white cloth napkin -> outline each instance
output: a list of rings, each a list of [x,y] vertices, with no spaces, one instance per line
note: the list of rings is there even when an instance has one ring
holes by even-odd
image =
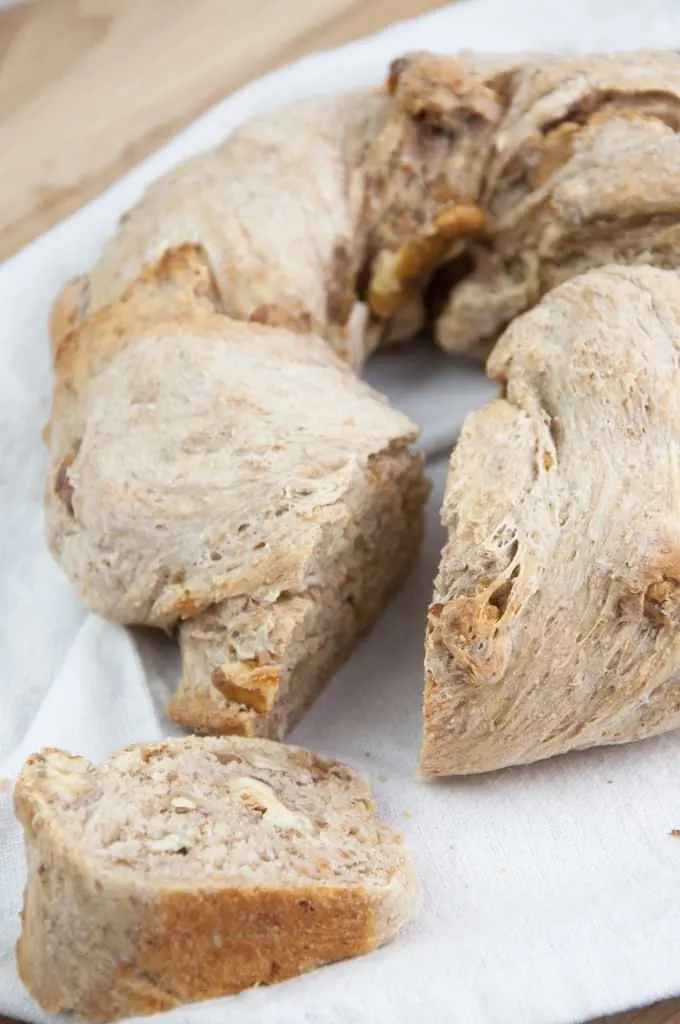
[[[423,882],[421,913],[394,945],[366,958],[328,967],[291,982],[167,1014],[169,1020],[191,1024],[410,1024],[419,1020],[477,1024],[551,1024],[579,1020],[680,992],[680,842],[668,834],[680,821],[680,735],[555,759],[550,762],[474,778],[423,783],[413,778],[420,728],[423,620],[442,540],[437,513],[446,467],[441,445],[453,441],[465,413],[492,393],[481,374],[425,347],[412,346],[378,356],[368,376],[421,424],[435,486],[425,551],[407,586],[295,732],[294,740],[354,764],[371,778],[382,814],[405,832]],[[39,433],[49,409],[51,383],[45,322],[51,298],[66,279],[90,266],[120,213],[139,196],[146,183],[185,156],[213,144],[247,116],[304,95],[327,93],[380,80],[390,57],[414,48],[552,48],[566,50],[680,47],[679,0],[559,0],[473,0],[397,26],[371,39],[304,60],[260,80],[228,98],[94,202],[0,267],[0,608],[0,775],[13,778],[26,755],[43,745],[58,745],[98,761],[123,744],[160,737],[171,731],[162,705],[178,674],[173,642],[146,630],[127,632],[88,614],[43,547],[41,497],[46,460]],[[16,977],[13,954],[24,873],[21,837],[7,788],[0,790],[0,1011],[30,1021],[50,1020],[26,995]]]

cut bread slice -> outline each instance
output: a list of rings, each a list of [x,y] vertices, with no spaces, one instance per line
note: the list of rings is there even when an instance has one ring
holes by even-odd
[[[68,1011],[90,1020],[108,1020],[169,1009],[179,1004],[233,993],[250,986],[275,982],[339,959],[366,953],[392,939],[414,910],[416,878],[399,834],[378,820],[367,784],[350,768],[300,749],[262,740],[190,737],[128,747],[96,768],[86,759],[48,748],[28,759],[15,791],[15,807],[25,829],[28,875],[17,959],[20,976],[32,995],[49,1012]]]

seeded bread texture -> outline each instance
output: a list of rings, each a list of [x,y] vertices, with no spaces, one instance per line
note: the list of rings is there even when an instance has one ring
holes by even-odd
[[[378,820],[367,784],[351,768],[300,749],[263,740],[190,738],[127,747],[97,768],[83,758],[47,749],[28,759],[15,790],[15,808],[25,828],[28,874],[17,959],[21,979],[47,1012],[72,1012],[88,1020],[108,1020],[169,1009],[182,1003],[233,993],[253,985],[274,983],[332,961],[365,953],[391,940],[415,909],[416,879],[399,834]]]

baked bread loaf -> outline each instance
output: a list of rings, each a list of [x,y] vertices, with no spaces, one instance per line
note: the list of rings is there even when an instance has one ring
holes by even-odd
[[[191,738],[130,746],[96,768],[86,759],[48,748],[28,759],[15,790],[15,807],[25,829],[28,875],[17,956],[20,977],[47,1012],[72,1012],[88,1020],[109,1020],[170,1009],[182,1003],[234,993],[250,986],[273,983],[336,960],[366,953],[391,940],[413,911],[416,897],[415,875],[399,834],[377,819],[367,784],[351,768],[300,749],[262,740]]]
[[[365,91],[300,103],[243,125],[215,152],[196,157],[156,184],[125,218],[91,273],[66,287],[56,306],[52,323],[56,373],[47,515],[49,545],[90,607],[116,621],[179,628],[184,674],[170,714],[193,730],[283,737],[401,581],[419,546],[426,488],[419,459],[409,450],[416,429],[355,380],[329,350],[329,345],[356,370],[377,343],[410,337],[429,318],[444,349],[487,354],[504,326],[560,283],[606,264],[680,266],[680,54],[651,52],[588,56],[411,54],[393,63],[384,93]],[[445,752],[423,755],[423,771],[481,770],[464,742],[449,756],[462,728],[478,748],[480,766],[507,711],[476,715],[474,728],[451,711],[459,697],[434,697],[438,685],[456,691],[458,642],[432,611],[426,687],[426,743]],[[456,524],[478,498],[466,475],[477,481],[478,443],[468,429],[455,457],[445,515],[452,528],[433,607],[468,598],[470,580],[497,580],[483,528],[471,526],[463,559]],[[559,400],[572,403],[581,438],[590,415],[594,438],[609,420],[605,404],[583,406],[567,389]],[[579,306],[591,285],[580,283],[557,299],[561,317],[592,329]],[[507,424],[479,417],[492,465],[501,464]],[[609,739],[594,726],[590,733],[541,740],[546,753]],[[510,750],[499,743],[491,759],[503,764],[538,756],[531,734]],[[508,496],[493,489],[480,513],[489,521]],[[494,637],[506,612],[501,598],[487,625]],[[526,608],[526,630],[543,628],[533,600]],[[584,573],[598,576],[596,549],[580,563]],[[530,510],[520,503],[523,528],[532,529]],[[559,347],[545,329],[546,353]],[[622,410],[616,431],[629,429]]]
[[[201,251],[188,247],[168,254],[126,293],[125,299],[99,311],[68,335],[57,352],[55,398],[50,430],[52,461],[46,511],[48,543],[90,608],[114,621],[180,629],[182,684],[169,709],[172,717],[194,730],[283,737],[373,621],[414,560],[422,537],[424,504],[428,491],[420,455],[409,448],[417,429],[364,383],[316,336],[217,315],[209,299],[214,290]]]
[[[448,536],[428,617],[424,738],[419,768],[426,775],[479,772],[534,761],[572,749],[639,739],[680,726],[680,535],[676,508],[680,499],[680,274],[648,267],[607,267],[561,285],[508,329],[489,358],[488,373],[501,384],[502,396],[468,418],[452,458],[443,511]]]

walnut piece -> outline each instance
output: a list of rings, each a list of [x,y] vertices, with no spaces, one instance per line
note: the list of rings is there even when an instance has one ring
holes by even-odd
[[[245,804],[252,809],[261,811],[265,820],[279,827],[293,829],[300,832],[311,832],[311,822],[303,815],[290,810],[280,801],[273,788],[261,780],[250,777],[237,776],[229,779],[229,788],[240,797]]]
[[[44,754],[42,758],[42,770],[39,777],[40,781],[39,785],[45,795],[70,800],[77,798],[92,789],[93,783],[91,772],[91,766],[86,759],[76,756],[69,756],[59,751],[51,751]]]
[[[432,273],[442,262],[453,245],[459,240],[481,234],[486,229],[486,219],[479,207],[469,204],[453,204],[440,209],[433,218],[432,223],[422,235],[409,240],[397,250],[383,249],[377,255],[373,266],[368,292],[368,302],[373,312],[380,317],[387,318],[393,315],[421,292]]]
[[[280,675],[280,667],[273,665],[259,665],[247,662],[227,662],[215,669],[212,676],[214,686],[226,697],[261,713],[271,710],[278,690]]]

